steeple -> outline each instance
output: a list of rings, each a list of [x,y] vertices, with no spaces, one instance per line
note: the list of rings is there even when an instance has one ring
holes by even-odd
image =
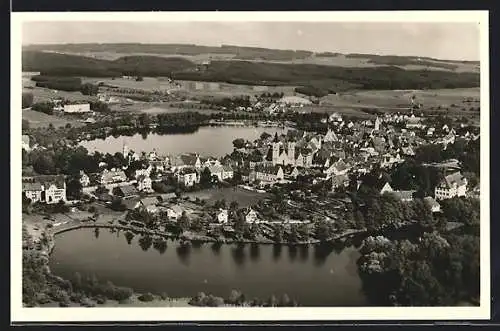
[[[278,135],[276,131],[274,138],[272,142],[275,143],[279,142],[278,137]]]

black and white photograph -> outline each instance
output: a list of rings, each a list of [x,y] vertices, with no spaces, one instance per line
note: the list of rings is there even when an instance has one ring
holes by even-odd
[[[190,13],[13,13],[12,18],[11,198],[12,210],[12,316],[31,321],[112,320],[219,320],[375,319],[379,318],[420,319],[488,318],[490,313],[489,218],[489,99],[488,12],[456,12]]]

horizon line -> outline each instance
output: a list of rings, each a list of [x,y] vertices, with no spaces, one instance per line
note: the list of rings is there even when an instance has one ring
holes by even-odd
[[[314,54],[329,53],[336,53],[342,55],[369,55],[376,56],[418,58],[442,61],[467,62],[480,64],[480,60],[460,59],[452,59],[438,58],[426,56],[410,55],[383,54],[379,53],[363,53],[355,52],[345,53],[329,50],[320,51],[316,50],[282,48],[273,48],[257,46],[226,44],[223,43],[218,45],[199,44],[191,43],[165,43],[125,42],[78,42],[74,43],[70,42],[43,42],[39,43],[35,42],[36,43],[22,44],[22,48],[32,46],[78,45],[170,45],[189,46],[208,47],[221,48],[225,46],[233,47],[250,48],[269,50],[285,51],[304,52],[310,52]],[[172,53],[171,55],[187,56],[184,54]],[[162,54],[160,53],[149,53],[152,54]]]

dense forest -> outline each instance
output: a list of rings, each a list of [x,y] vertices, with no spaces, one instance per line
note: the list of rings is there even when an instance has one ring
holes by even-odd
[[[348,88],[371,89],[427,89],[479,87],[479,75],[474,73],[464,73],[424,70],[406,70],[393,66],[384,66],[369,68],[353,68],[308,64],[292,64],[240,61],[212,61],[206,68],[198,70],[197,66],[191,61],[181,58],[167,58],[151,56],[129,56],[110,61],[72,55],[27,51],[23,53],[23,71],[34,71],[50,76],[71,76],[114,77],[124,75],[157,76],[167,76],[180,80],[209,81],[254,85],[286,85],[305,86],[310,90],[319,89],[331,92]]]

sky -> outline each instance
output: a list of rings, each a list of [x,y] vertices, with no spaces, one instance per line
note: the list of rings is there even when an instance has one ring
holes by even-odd
[[[385,55],[424,56],[442,59],[479,61],[479,25],[475,23],[448,23],[428,22],[424,23],[336,22],[84,22],[69,21],[65,22],[24,22],[22,30],[22,44],[81,43],[183,43],[211,46],[218,46],[222,44],[282,49],[307,50],[317,52],[326,51],[344,53],[364,53]]]

